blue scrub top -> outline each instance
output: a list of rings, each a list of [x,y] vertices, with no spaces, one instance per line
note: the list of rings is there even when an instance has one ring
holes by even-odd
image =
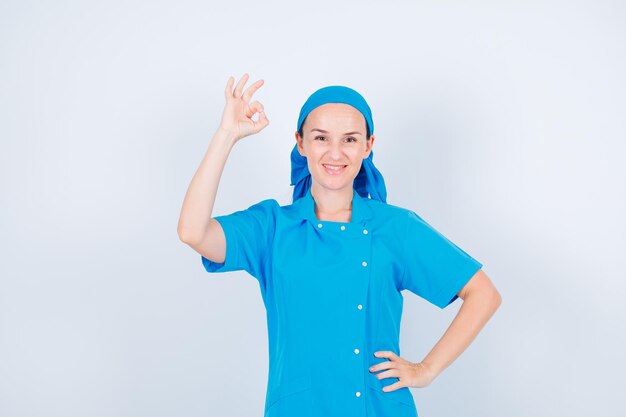
[[[209,272],[246,271],[258,280],[267,315],[269,354],[269,370],[264,417],[358,417],[416,417],[417,413],[413,397],[408,386],[385,393],[381,388],[399,381],[396,377],[379,379],[367,369],[371,366],[389,359],[374,357],[376,351],[389,350],[400,356],[399,339],[403,301],[402,290],[408,290],[442,309],[458,298],[457,294],[482,265],[428,224],[413,211],[361,196],[354,190],[350,223],[318,220],[314,211],[314,201],[309,189],[306,195],[290,205],[282,206],[274,199],[267,199],[232,214],[213,217],[222,225],[226,239],[225,263],[215,263],[202,256],[203,267]]]

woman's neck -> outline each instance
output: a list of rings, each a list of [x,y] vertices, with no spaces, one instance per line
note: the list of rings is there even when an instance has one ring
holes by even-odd
[[[354,196],[354,192],[353,188],[338,190],[328,190],[311,186],[311,194],[315,204],[315,213],[319,221],[323,220],[345,222],[349,222],[352,210],[352,201]]]

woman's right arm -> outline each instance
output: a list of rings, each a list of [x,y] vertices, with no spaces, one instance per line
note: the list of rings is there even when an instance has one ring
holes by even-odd
[[[179,239],[207,258],[215,262],[224,262],[226,242],[223,230],[219,222],[212,218],[212,212],[219,183],[226,161],[234,145],[239,139],[258,132],[268,125],[269,121],[265,115],[263,105],[257,101],[249,104],[250,99],[254,92],[263,84],[264,80],[259,80],[242,92],[244,86],[248,78],[248,74],[244,74],[233,91],[234,77],[229,77],[225,92],[226,104],[220,125],[209,143],[208,148],[198,168],[191,181],[184,199],[178,224],[178,233]],[[257,121],[252,120],[252,116],[258,112],[259,117]]]

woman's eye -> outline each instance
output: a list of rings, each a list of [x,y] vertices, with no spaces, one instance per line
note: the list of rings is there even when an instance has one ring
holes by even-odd
[[[348,137],[345,139],[349,142],[355,142],[357,141],[356,138],[352,137]],[[322,141],[326,139],[324,136],[317,136],[316,135],[315,140],[322,140]]]

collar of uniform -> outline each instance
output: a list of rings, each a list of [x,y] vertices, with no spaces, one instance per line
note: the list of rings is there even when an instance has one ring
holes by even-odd
[[[372,217],[372,211],[366,201],[366,198],[361,197],[356,190],[353,189],[352,210],[350,223],[357,223]],[[312,223],[315,224],[319,223],[314,211],[315,203],[309,188],[304,196],[296,202],[298,205],[299,213],[302,218],[308,220]]]

